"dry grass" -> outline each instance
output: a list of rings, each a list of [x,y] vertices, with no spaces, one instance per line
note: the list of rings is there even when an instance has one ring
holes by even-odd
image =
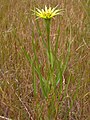
[[[0,3],[0,120],[10,118],[13,120],[49,120],[48,118],[49,114],[52,114],[53,120],[90,120],[90,106],[89,108],[90,99],[90,43],[90,0],[50,0],[45,1],[39,0],[1,0]],[[44,50],[41,39],[38,35],[35,18],[32,14],[31,9],[34,9],[36,6],[40,8],[44,7],[44,5],[49,5],[54,6],[58,5],[65,10],[64,14],[60,21],[59,16],[52,20],[51,35],[52,41],[52,45],[54,48],[57,27],[60,23],[61,29],[58,48],[58,54],[57,52],[58,57],[62,57],[63,61],[65,57],[67,49],[67,41],[69,40],[73,41],[71,49],[70,58],[69,63],[67,69],[64,74],[65,84],[67,85],[68,79],[70,75],[70,81],[65,99],[63,99],[63,96],[60,96],[60,100],[56,97],[59,97],[59,93],[57,90],[55,93],[56,95],[51,106],[52,100],[51,95],[49,96],[48,101],[42,97],[41,92],[39,88],[39,82],[37,82],[38,95],[34,98],[33,91],[33,84],[32,86],[33,81],[32,70],[28,62],[23,54],[21,50],[21,45],[25,47],[32,58],[33,56],[33,52],[31,39],[32,35],[31,30],[32,32],[32,26],[34,26],[34,30],[36,39],[35,38],[36,46],[36,50],[41,63],[43,62],[43,66],[46,66],[46,59],[43,52]],[[44,23],[40,19],[40,26],[42,30],[44,38],[45,37],[44,30],[45,30],[42,25]],[[43,67],[42,69],[42,73],[46,78],[47,68],[45,72]],[[19,41],[21,44],[20,46]]]

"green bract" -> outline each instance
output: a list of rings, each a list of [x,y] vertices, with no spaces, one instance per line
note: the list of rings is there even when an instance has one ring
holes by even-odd
[[[62,13],[62,9],[57,9],[57,6],[52,9],[50,6],[48,9],[46,5],[45,8],[46,9],[41,9],[41,10],[37,8],[36,9],[34,12],[38,18],[49,19],[53,18],[54,16],[59,15]]]

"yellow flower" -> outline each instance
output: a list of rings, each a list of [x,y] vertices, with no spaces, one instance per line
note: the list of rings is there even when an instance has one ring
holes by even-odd
[[[47,8],[46,4],[45,6],[45,9],[41,9],[41,10],[37,8],[36,7],[36,11],[34,11],[34,12],[38,18],[49,19],[50,19],[57,15],[61,15],[63,10],[61,9],[57,9],[57,6],[52,9],[51,7]]]

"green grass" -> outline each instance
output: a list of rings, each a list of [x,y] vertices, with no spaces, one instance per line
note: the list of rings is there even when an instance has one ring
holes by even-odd
[[[49,1],[25,0],[18,1],[16,0],[13,1],[9,0],[1,0],[0,3],[0,119],[25,120],[86,120],[90,119],[89,111],[90,93],[90,52],[90,8],[90,0],[55,0],[48,2]],[[50,36],[47,37],[47,33],[45,24],[43,20],[41,19],[36,20],[35,16],[33,16],[32,10],[36,7],[40,8],[44,8],[44,5],[55,7],[58,3],[59,7],[65,10],[62,16],[56,16],[55,19],[52,19],[50,25]]]

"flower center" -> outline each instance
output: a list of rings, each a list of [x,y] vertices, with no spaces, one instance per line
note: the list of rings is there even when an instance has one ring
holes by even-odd
[[[43,15],[47,18],[50,18],[51,17],[51,13],[49,12],[46,13],[46,11]]]

